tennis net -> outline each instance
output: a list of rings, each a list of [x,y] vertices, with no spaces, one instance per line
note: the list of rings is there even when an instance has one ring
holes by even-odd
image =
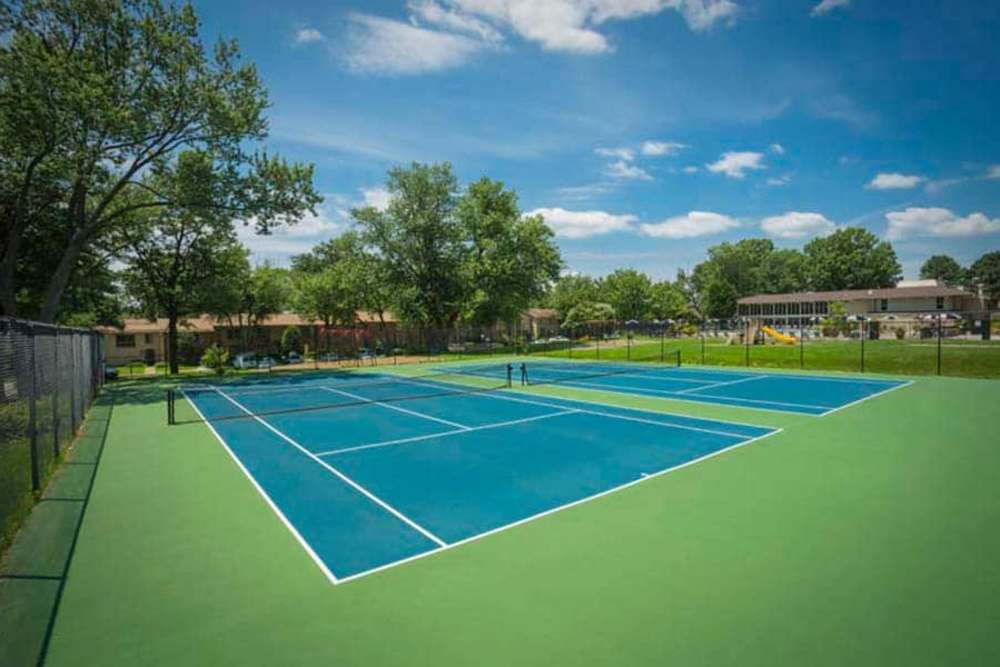
[[[481,364],[474,366],[440,368],[431,373],[415,375],[362,373],[342,373],[278,383],[256,382],[239,382],[217,385],[189,385],[167,391],[167,419],[169,424],[256,418],[288,413],[305,412],[486,392],[510,388],[513,368],[510,364]],[[183,410],[178,414],[178,404],[186,399],[194,407],[190,412]]]
[[[536,360],[514,364],[514,376],[523,386],[533,386],[572,383],[592,379],[626,374],[630,375],[655,372],[670,368],[681,367],[681,356],[680,349],[662,353],[663,363],[653,363],[649,361],[546,361]]]

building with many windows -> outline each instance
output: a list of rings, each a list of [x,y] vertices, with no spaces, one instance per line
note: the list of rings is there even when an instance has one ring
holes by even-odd
[[[932,313],[953,313],[961,316],[984,313],[997,308],[996,302],[991,303],[972,292],[943,285],[933,280],[903,281],[893,288],[753,295],[738,300],[738,316],[752,320],[760,320],[767,324],[797,324],[800,318],[808,319],[827,316],[832,303],[842,303],[847,316],[864,316],[874,319],[914,319]]]

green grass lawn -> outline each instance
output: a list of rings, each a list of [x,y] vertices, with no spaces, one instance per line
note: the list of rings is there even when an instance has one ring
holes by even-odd
[[[798,369],[814,370],[857,372],[861,370],[861,343],[857,340],[809,340],[802,349],[797,345],[771,344],[750,346],[749,354],[751,367]],[[865,341],[865,371],[889,374],[914,375],[932,375],[937,373],[937,345],[934,339],[923,341],[902,341],[883,339],[875,341]],[[1000,341],[986,341],[944,340],[942,347],[942,374],[951,376],[989,378],[1000,378]],[[703,356],[701,340],[696,338],[667,338],[662,345],[665,352],[680,350],[683,365],[700,364],[735,366],[746,366],[747,351],[743,345],[729,345],[719,340],[706,339]],[[593,342],[575,345],[571,351],[565,343],[560,349],[543,352],[545,356],[609,360],[658,360],[661,348],[660,340],[635,339],[629,352],[624,340],[603,343],[599,346]]]
[[[166,427],[161,385],[149,382],[121,388],[50,647],[48,665],[443,665],[838,665],[987,665],[1000,661],[1000,537],[996,482],[1000,467],[995,418],[1000,381],[924,377],[912,385],[821,419],[549,386],[535,391],[785,428],[777,435],[580,506],[446,552],[336,587],[331,586],[202,424]]]

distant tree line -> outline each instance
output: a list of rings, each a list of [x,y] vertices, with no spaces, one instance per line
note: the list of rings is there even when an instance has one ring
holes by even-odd
[[[653,281],[646,274],[630,269],[620,269],[603,278],[574,275],[563,276],[552,288],[542,303],[555,309],[569,329],[586,320],[611,319],[620,321],[648,319],[696,321],[731,318],[736,314],[738,299],[757,294],[882,288],[894,286],[901,278],[902,270],[892,245],[862,228],[850,227],[841,229],[828,236],[811,240],[801,249],[778,249],[770,239],[756,238],[718,244],[708,249],[707,257],[690,272],[680,271],[674,281]],[[967,269],[950,257],[941,254],[928,258],[921,270],[921,277],[976,291],[981,287],[989,298],[1000,299],[1000,251],[984,255]]]

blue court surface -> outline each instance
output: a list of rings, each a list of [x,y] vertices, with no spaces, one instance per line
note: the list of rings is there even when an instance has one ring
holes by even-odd
[[[441,375],[414,377],[373,373],[347,373],[275,378],[188,388],[183,394],[331,581],[338,583],[440,551],[599,496],[777,432],[771,428],[568,400],[507,389],[508,364],[443,366]],[[893,381],[650,366],[641,368],[526,360],[523,380],[530,385],[553,384],[820,416],[907,384]],[[510,364],[515,386],[522,384],[521,361]],[[486,386],[480,387],[454,381],[458,373]]]
[[[556,399],[514,391],[459,393],[454,384],[431,379],[404,379],[373,375],[325,375],[286,385],[243,384],[187,389],[185,395],[265,498],[331,580],[336,583],[452,547],[545,514],[573,505],[771,434],[775,429]]]
[[[696,368],[668,367],[636,368],[637,365],[529,360],[525,362],[529,384],[556,384],[584,389],[611,391],[671,399],[728,405],[747,408],[822,416],[877,395],[907,385],[911,382],[877,379]]]

